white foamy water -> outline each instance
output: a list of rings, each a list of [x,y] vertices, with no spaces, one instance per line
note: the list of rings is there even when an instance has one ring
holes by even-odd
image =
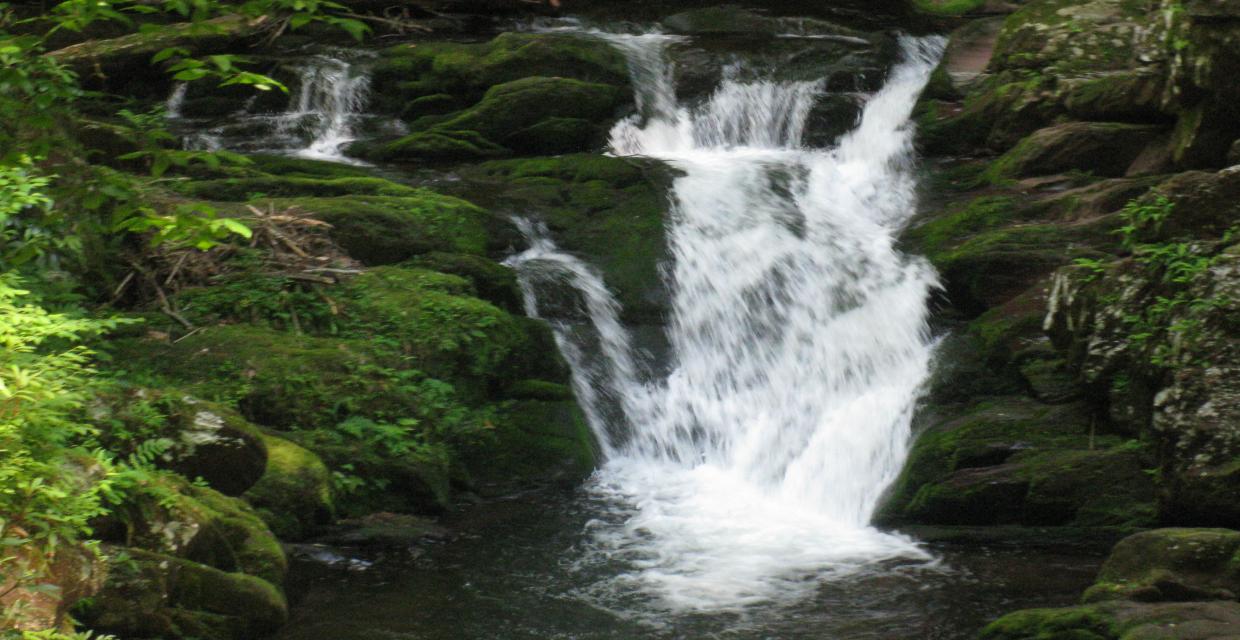
[[[308,145],[295,153],[299,156],[340,162],[351,160],[342,155],[341,150],[347,143],[355,141],[352,125],[366,105],[370,88],[369,76],[356,70],[349,62],[328,56],[316,56],[313,63],[302,68],[299,86],[288,111],[282,117],[277,126],[278,133],[289,134],[308,128],[312,138]]]
[[[270,152],[351,164],[366,164],[343,155],[343,147],[357,139],[353,128],[363,118],[370,91],[370,76],[347,59],[331,55],[314,55],[304,60],[297,69],[298,81],[292,89],[286,110],[273,114],[253,114],[248,112],[257,96],[253,96],[222,124],[199,130],[194,129],[182,138],[185,148],[206,150],[229,149],[250,152]],[[183,121],[187,84],[177,84],[166,102],[167,117],[175,121]]]
[[[616,510],[594,524],[586,563],[624,563],[623,574],[598,586],[592,595],[613,601],[639,594],[645,604],[671,611],[717,611],[804,597],[823,579],[862,571],[888,560],[929,561],[929,556],[908,538],[877,531],[868,524],[881,496],[900,471],[909,445],[911,415],[930,360],[926,302],[937,278],[928,264],[894,249],[895,234],[916,208],[910,113],[941,51],[942,39],[903,39],[903,60],[892,69],[884,89],[869,99],[859,125],[830,149],[807,149],[800,142],[822,83],[724,80],[707,103],[694,107],[677,103],[668,49],[681,37],[604,35],[629,57],[641,113],[616,125],[610,138],[614,154],[659,157],[685,173],[674,182],[669,227],[672,367],[665,379],[651,379],[636,362],[616,305],[598,274],[527,225],[533,248],[511,261],[519,268],[533,315],[538,315],[537,289],[556,278],[577,292],[594,331],[587,338],[561,321],[556,331],[606,458],[591,487]]]

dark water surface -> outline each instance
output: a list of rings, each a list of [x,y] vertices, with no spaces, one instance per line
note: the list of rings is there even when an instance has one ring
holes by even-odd
[[[823,583],[812,598],[792,605],[755,606],[743,611],[695,614],[659,612],[656,607],[616,592],[599,593],[597,587],[622,566],[575,566],[590,546],[589,524],[598,517],[624,517],[586,494],[558,490],[482,505],[449,520],[459,538],[379,560],[363,571],[306,561],[294,564],[292,621],[279,636],[280,640],[410,639],[429,640],[612,640],[636,638],[666,639],[881,640],[909,639],[948,640],[971,638],[987,621],[1016,608],[1070,605],[1091,581],[1101,560],[1098,555],[1000,547],[927,546],[941,560],[932,568],[879,567],[873,573]]]

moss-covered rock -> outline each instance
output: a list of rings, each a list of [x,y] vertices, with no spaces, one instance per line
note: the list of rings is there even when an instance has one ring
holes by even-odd
[[[510,268],[475,255],[432,252],[417,257],[409,261],[407,265],[462,277],[470,281],[477,296],[511,313],[520,314],[524,313],[524,303],[515,272]]]
[[[476,487],[481,491],[493,494],[509,492],[528,486],[533,482],[554,480],[568,484],[576,483],[592,471],[597,455],[592,435],[585,418],[570,390],[561,385],[553,390],[546,383],[535,385],[535,381],[524,381],[508,391],[524,398],[506,403],[497,416],[495,433],[496,443],[465,453],[465,461]]]
[[[246,640],[272,634],[284,624],[288,616],[286,599],[276,586],[262,579],[241,573],[224,571],[185,559],[135,548],[109,548],[111,569],[103,589],[77,609],[78,616],[87,627],[98,632],[115,634],[128,638],[200,638],[204,640]]]
[[[1115,546],[1099,574],[1097,583],[1087,591],[1084,597],[1086,602],[1119,599],[1144,601],[1235,600],[1240,594],[1240,532],[1226,529],[1159,529],[1139,533],[1124,539]]]
[[[141,548],[196,562],[224,571],[241,572],[261,578],[273,584],[282,584],[287,567],[285,556],[276,538],[250,506],[240,499],[225,496],[211,489],[191,484],[173,474],[161,474],[145,486],[128,494],[123,502],[96,525],[96,534],[106,542]]]
[[[504,154],[510,151],[521,153],[584,151],[601,144],[604,127],[609,125],[625,96],[624,92],[610,85],[557,77],[528,77],[494,86],[488,90],[477,104],[451,116],[433,118],[429,127],[384,146],[379,156],[386,159],[420,159],[437,160],[481,158]]]
[[[1240,623],[1240,603],[1202,602],[1146,604],[1107,602],[1094,605],[1053,609],[1034,609],[1019,611],[1003,617],[989,625],[979,634],[980,640],[1227,640]]]
[[[412,107],[419,111],[403,113],[407,116],[423,115],[418,100],[447,95],[462,98],[471,103],[479,99],[491,87],[533,76],[569,78],[586,82],[620,86],[628,84],[628,72],[624,58],[609,44],[599,39],[563,34],[504,33],[488,43],[464,44],[443,42],[400,45],[383,51],[372,72],[374,85],[385,87],[385,91],[374,97],[375,107],[397,115]],[[450,111],[435,109],[439,113]]]
[[[264,473],[267,455],[261,433],[233,410],[220,404],[202,401],[175,389],[119,388],[100,396],[92,417],[101,427],[101,439],[111,452],[122,457],[135,454],[137,444],[158,439],[168,444],[153,462],[191,479],[200,478],[213,488],[227,495],[238,496],[255,483]]]
[[[486,254],[497,234],[492,231],[504,225],[485,211],[465,201],[426,190],[418,190],[407,196],[361,196],[276,198],[255,201],[256,207],[295,208],[332,225],[329,232],[333,240],[352,257],[368,265],[383,265],[404,261],[417,255],[434,251],[469,254]]]
[[[178,187],[180,191],[189,197],[220,201],[244,201],[262,197],[278,197],[299,196],[320,197],[373,195],[378,196],[417,196],[426,192],[381,178],[369,177],[306,177],[295,175],[271,176],[189,181]]]
[[[663,216],[668,207],[664,188],[671,178],[669,170],[661,164],[600,156],[572,155],[559,157],[489,162],[463,173],[473,187],[492,192],[493,205],[496,210],[509,210],[545,221],[559,247],[585,256],[601,271],[608,287],[616,294],[626,320],[660,322],[668,299],[658,267],[667,255]]]
[[[1077,122],[1054,126],[1034,132],[998,159],[987,173],[988,179],[995,181],[1019,177],[1049,175],[1071,171],[1085,171],[1101,176],[1117,177],[1125,175],[1133,162],[1156,138],[1160,131],[1158,126],[1115,123],[1097,123]]]
[[[1156,515],[1153,481],[1145,471],[1150,456],[1142,445],[1114,436],[1092,436],[1088,416],[1079,405],[1043,405],[1017,396],[984,401],[963,414],[946,419],[918,436],[904,470],[877,519],[886,524],[919,523],[964,525],[1009,524],[1134,528],[1152,523]]]
[[[305,539],[319,526],[329,523],[335,514],[335,508],[331,472],[319,457],[312,452],[284,438],[269,434],[262,434],[267,452],[266,471],[257,483],[241,496],[256,509],[257,513],[276,535],[283,540],[295,541]]]

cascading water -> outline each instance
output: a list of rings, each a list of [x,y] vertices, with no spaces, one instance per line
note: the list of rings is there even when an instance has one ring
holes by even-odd
[[[205,127],[190,127],[183,144],[188,148],[209,149],[223,148],[253,152],[273,152],[338,162],[359,163],[343,155],[342,149],[355,139],[354,128],[363,117],[370,89],[369,75],[345,58],[332,55],[316,55],[305,60],[296,69],[298,76],[286,109],[278,113],[249,113],[250,103],[229,117],[227,123]],[[175,122],[188,120],[184,114],[187,97],[187,84],[178,84],[165,104],[168,118]]]
[[[618,517],[597,520],[585,563],[624,563],[622,575],[597,586],[613,603],[619,594],[644,593],[645,603],[664,610],[717,611],[800,597],[816,588],[816,578],[848,574],[889,559],[929,560],[911,539],[874,530],[868,523],[882,493],[898,474],[907,450],[911,414],[930,360],[926,301],[936,277],[927,263],[896,251],[893,236],[915,208],[909,116],[943,46],[941,39],[902,39],[903,60],[893,68],[883,89],[869,99],[858,126],[830,149],[804,149],[800,140],[822,84],[811,82],[742,81],[727,75],[712,97],[698,108],[677,103],[668,49],[677,37],[604,35],[628,56],[642,113],[615,126],[611,138],[613,154],[658,157],[684,172],[674,183],[668,237],[673,257],[669,275],[673,298],[668,334],[673,361],[666,379],[653,379],[636,363],[613,302],[593,271],[534,232],[531,250],[514,258],[535,315],[539,280],[557,276],[579,292],[595,330],[591,338],[557,325],[562,347],[576,372],[575,381],[606,458],[591,490],[615,506]]]
[[[365,106],[368,97],[370,84],[368,75],[357,71],[346,61],[326,56],[317,56],[315,61],[302,69],[298,90],[287,111],[277,123],[277,133],[288,135],[310,134],[310,143],[296,152],[298,156],[337,161],[345,160],[340,150],[355,139],[352,128],[354,121]]]

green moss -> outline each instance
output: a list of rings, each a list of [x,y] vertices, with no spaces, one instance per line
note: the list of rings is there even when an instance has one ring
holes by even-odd
[[[101,591],[77,608],[77,616],[92,630],[132,637],[192,637],[207,640],[240,640],[272,634],[287,621],[287,604],[279,589],[271,583],[245,574],[225,572],[191,561],[133,548],[112,549],[111,567]]]
[[[368,153],[368,157],[388,159],[417,159],[433,161],[481,160],[507,155],[508,150],[473,131],[438,129],[411,134]]]
[[[221,201],[244,201],[259,197],[305,196],[325,197],[357,195],[400,196],[416,196],[424,191],[383,179],[370,177],[346,177],[326,178],[291,176],[235,178],[190,181],[179,186],[179,190],[190,197]]]
[[[1011,196],[984,196],[973,199],[960,206],[952,207],[940,214],[936,213],[933,218],[909,230],[902,239],[914,252],[925,254],[941,254],[948,247],[974,233],[995,227],[1011,221],[1014,216],[1015,203]]]
[[[321,459],[310,451],[282,437],[264,434],[264,440],[268,454],[265,474],[242,497],[256,508],[258,514],[277,536],[285,540],[303,540],[318,526],[330,522],[335,513],[331,473]]]
[[[336,162],[286,156],[256,154],[247,156],[251,163],[244,168],[247,170],[275,176],[324,179],[329,180],[344,178],[366,178],[373,177],[373,169]]]
[[[342,331],[369,340],[389,340],[398,342],[401,351],[412,355],[420,368],[438,377],[458,378],[469,377],[485,378],[498,375],[503,371],[510,355],[525,338],[523,328],[511,315],[489,303],[471,296],[474,287],[461,277],[415,268],[381,267],[372,269],[350,281],[346,286],[348,317],[342,320]]]
[[[1176,528],[1145,531],[1128,537],[1117,544],[1099,573],[1098,582],[1084,594],[1084,601],[1089,602],[1118,599],[1131,599],[1145,601],[1163,601],[1231,599],[1240,588],[1240,532],[1227,529],[1206,529]]]
[[[641,321],[661,321],[666,298],[658,265],[666,258],[664,211],[668,208],[663,184],[670,179],[670,172],[662,165],[601,156],[571,155],[560,157],[497,161],[484,164],[464,173],[473,183],[498,191],[496,206],[520,208],[545,221],[561,247],[590,257],[590,262],[601,270],[607,285],[616,295],[626,319]]]
[[[424,129],[387,145],[380,154],[386,159],[417,158],[431,160],[476,159],[501,154],[508,150],[520,152],[561,152],[583,150],[597,143],[602,123],[611,119],[624,94],[613,86],[557,77],[528,77],[497,85],[489,88],[477,104],[449,117],[437,117],[414,124]]]
[[[966,525],[1010,524],[1128,529],[1148,525],[1156,519],[1153,482],[1143,471],[1150,461],[1145,449],[1114,436],[1089,436],[1089,418],[1073,405],[1043,405],[1018,396],[978,403],[959,417],[936,424],[917,438],[905,467],[877,519],[888,524],[916,523]]]
[[[1118,640],[1119,635],[1114,618],[1100,611],[1085,606],[1061,609],[1034,609],[1018,611],[1005,616],[987,626],[978,637],[982,640]]]
[[[913,7],[920,12],[933,15],[952,16],[958,16],[970,13],[978,10],[985,4],[985,0],[912,0]]]
[[[464,459],[477,486],[489,492],[503,493],[528,484],[535,479],[558,476],[566,483],[578,482],[592,471],[596,457],[594,441],[584,416],[577,404],[571,400],[529,399],[506,403],[498,413],[495,425],[495,441],[492,445],[467,452]]]
[[[408,262],[407,266],[413,266],[463,277],[471,282],[474,290],[479,297],[511,313],[523,313],[524,305],[516,274],[512,269],[476,255],[431,252],[417,257]]]
[[[350,196],[330,198],[297,197],[256,201],[256,207],[273,206],[278,209],[294,207],[332,225],[331,236],[350,256],[370,265],[389,264],[406,260],[420,254],[436,251],[481,255],[487,251],[490,232],[497,224],[489,213],[465,201],[426,190],[417,190],[407,197],[377,196]]]
[[[466,44],[440,42],[398,46],[383,51],[373,73],[376,85],[400,89],[377,97],[381,105],[389,103],[397,113],[410,98],[447,94],[475,100],[490,87],[530,76],[560,77],[623,86],[628,82],[627,66],[622,56],[609,45],[597,39],[553,34],[504,33],[488,43]]]

